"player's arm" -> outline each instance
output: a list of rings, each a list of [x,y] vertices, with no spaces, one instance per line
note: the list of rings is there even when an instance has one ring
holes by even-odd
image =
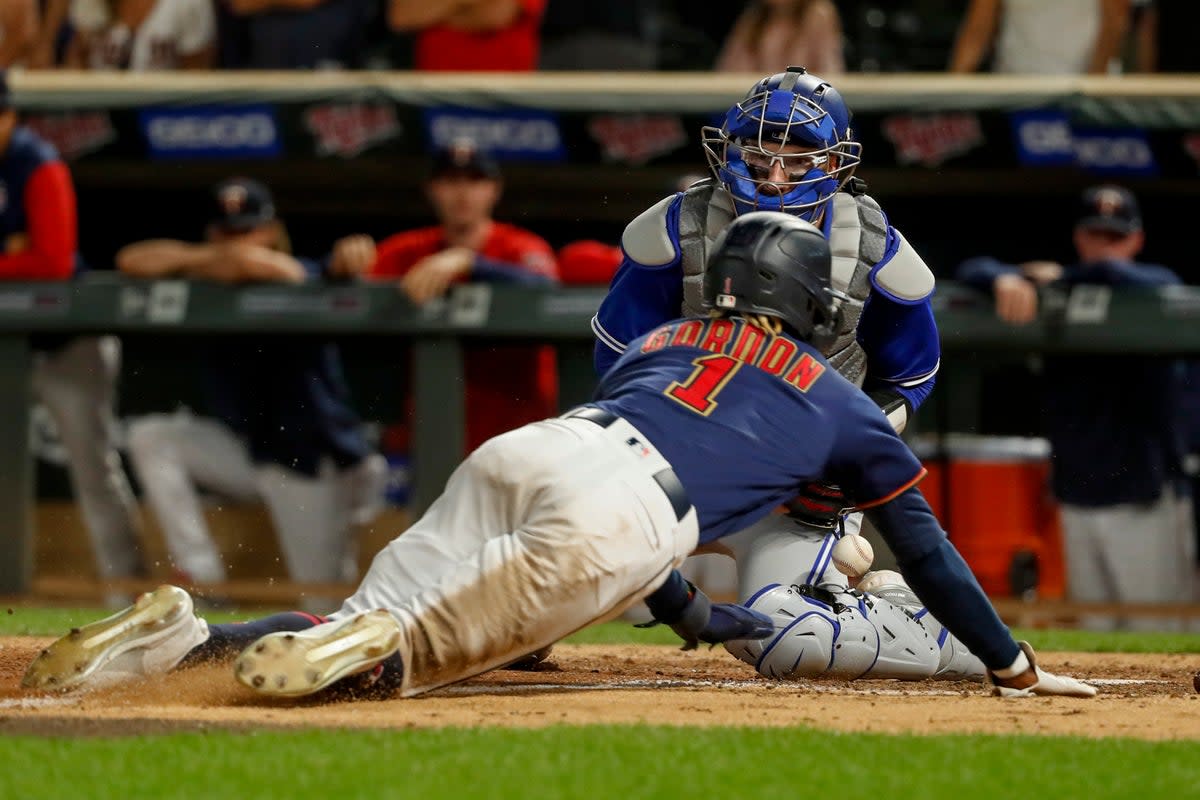
[[[27,181],[23,200],[27,222],[25,235],[9,237],[0,256],[0,279],[15,280],[65,280],[73,274],[78,243],[76,198],[69,170],[61,161],[51,161],[39,165]]]
[[[678,239],[678,215],[682,195],[674,195],[663,200],[644,212],[626,227],[621,240],[622,261],[591,324],[595,336],[594,363],[597,373],[603,375],[624,351],[628,343],[662,323],[678,317],[682,299],[682,282],[681,251]]]
[[[831,474],[872,523],[895,555],[901,572],[928,610],[986,664],[996,684],[1016,690],[1031,689],[1036,693],[1091,696],[1095,691],[1080,682],[1040,672],[1032,662],[1032,651],[1023,650],[1008,631],[960,554],[956,551],[917,488],[926,471],[869,401],[860,393],[852,397],[841,417],[830,463]]]
[[[932,391],[940,360],[940,340],[930,301],[934,287],[934,276],[917,253],[895,229],[889,227],[886,253],[869,274],[870,291],[857,327],[857,338],[867,356],[868,370],[863,387],[885,412],[897,431],[902,431],[911,415]]]
[[[128,275],[144,278],[180,277],[229,283],[257,282],[300,283],[307,279],[308,271],[301,261],[291,256],[261,246],[241,243],[192,243],[168,239],[140,241],[126,246],[117,252],[116,263],[119,271]]]
[[[387,17],[388,26],[395,32],[417,31],[435,25],[444,23],[463,4],[463,0],[388,0]]]

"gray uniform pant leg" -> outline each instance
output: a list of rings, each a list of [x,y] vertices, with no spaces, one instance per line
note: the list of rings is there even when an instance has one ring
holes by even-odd
[[[52,416],[67,457],[70,480],[87,529],[101,578],[133,577],[145,572],[141,544],[141,523],[133,493],[119,457],[114,409],[121,354],[120,340],[113,336],[76,337],[59,351],[40,354],[35,363],[32,383],[35,396]]]
[[[1196,599],[1194,562],[1196,545],[1192,525],[1190,498],[1180,496],[1167,486],[1158,500],[1147,504],[1125,504],[1096,508],[1064,504],[1061,508],[1069,598],[1081,602],[1114,603],[1186,603]],[[1116,627],[1145,630],[1176,630],[1183,627],[1179,620],[1166,618],[1118,618],[1090,615],[1083,620],[1087,627],[1102,630]]]

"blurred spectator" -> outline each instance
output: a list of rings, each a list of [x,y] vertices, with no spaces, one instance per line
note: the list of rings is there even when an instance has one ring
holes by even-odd
[[[1180,363],[1167,359],[1107,355],[1046,357],[1043,379],[1047,430],[1052,456],[1052,490],[1061,504],[1069,598],[1083,602],[1148,603],[1190,602],[1194,597],[1194,538],[1188,493],[1182,478],[1183,434],[1178,425]],[[1068,290],[1083,286],[1104,286],[1119,290],[1149,289],[1181,283],[1169,268],[1134,261],[1144,243],[1141,218],[1134,195],[1118,186],[1097,186],[1086,191],[1073,238],[1080,262],[1067,266],[1041,260],[1013,266],[984,257],[962,263],[957,279],[995,294],[997,314],[1016,325],[1033,319],[1037,312],[1037,287],[1052,284]],[[1089,627],[1109,627],[1111,620],[1088,619]]]
[[[845,71],[841,22],[835,5],[829,0],[753,0],[737,20],[725,41],[717,61],[716,70],[773,74],[783,65],[792,64],[804,65],[810,72],[827,76],[836,75]]]
[[[24,63],[31,52],[37,37],[39,20],[38,8],[35,0],[0,0],[0,70],[20,63]]]
[[[241,69],[301,69],[359,67],[363,57],[369,18],[372,8],[371,0],[221,0],[218,4],[219,63],[222,68]]]
[[[440,224],[396,234],[367,249],[358,242],[345,242],[334,250],[332,268],[340,274],[365,274],[374,279],[398,279],[401,290],[418,306],[442,296],[455,284],[470,281],[542,286],[558,282],[558,272],[551,246],[533,232],[493,220],[493,212],[502,192],[502,181],[496,161],[467,141],[459,141],[436,154],[425,190]],[[467,447],[469,451],[498,434],[557,413],[557,373],[554,348],[548,345],[496,344],[485,341],[465,345]]]
[[[539,53],[539,27],[547,0],[388,0],[388,24],[397,33],[417,33],[415,68],[428,71],[530,71],[537,68]]]
[[[69,18],[75,34],[69,46],[66,59],[69,66],[88,69],[143,71],[212,68],[215,58],[216,23],[213,0],[71,0]]]
[[[566,0],[551,0],[547,7],[541,30],[542,47],[539,68],[543,70],[653,70],[657,65],[657,47],[661,22],[661,0],[611,0],[605,3],[583,3]]]
[[[72,34],[68,23],[68,7],[71,0],[41,0],[41,15],[26,64],[30,69],[44,69],[59,66],[65,57],[65,52]]]
[[[140,546],[140,523],[131,491],[116,448],[116,428],[113,411],[120,364],[120,341],[115,337],[40,336],[34,339],[35,359],[33,377],[34,395],[50,413],[67,456],[68,471],[89,536],[101,579],[138,577],[145,571]],[[4,252],[0,256],[0,280],[68,281],[78,269],[76,201],[71,175],[53,147],[18,122],[16,112],[10,106],[5,74],[0,71],[0,231],[4,238]],[[113,603],[122,605],[127,601],[113,597]]]
[[[1031,74],[1106,74],[1116,67],[1129,22],[1131,0],[971,0],[954,45],[950,63],[950,72],[967,73],[978,70],[991,53],[993,71],[1000,73]]]
[[[190,582],[209,583],[224,580],[227,571],[207,528],[198,493],[201,488],[236,499],[263,499],[274,523],[289,575],[299,582],[350,581],[357,576],[357,557],[351,526],[369,521],[381,507],[386,473],[384,460],[370,449],[343,382],[339,353],[332,343],[302,338],[269,339],[245,335],[206,338],[200,352],[211,418],[184,411],[135,419],[129,429],[129,452],[147,498],[161,525],[172,561]],[[126,274],[149,279],[181,277],[231,283],[256,282],[296,284],[320,278],[324,269],[319,261],[290,255],[286,233],[268,189],[256,181],[235,177],[219,184],[214,191],[214,212],[203,244],[163,239],[132,243],[117,253],[118,268]]]
[[[1196,48],[1193,19],[1197,7],[1194,0],[1135,0],[1134,31],[1134,68],[1139,72],[1200,73],[1200,48]]]

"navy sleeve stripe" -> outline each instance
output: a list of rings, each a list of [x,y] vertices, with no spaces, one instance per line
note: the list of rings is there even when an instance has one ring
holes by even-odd
[[[606,331],[599,320],[598,314],[591,319],[591,328],[597,339],[607,347],[619,353],[623,353],[627,349],[626,345],[618,340]]]

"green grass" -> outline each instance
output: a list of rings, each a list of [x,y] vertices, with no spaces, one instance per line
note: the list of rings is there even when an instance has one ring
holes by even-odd
[[[1101,633],[1075,630],[1020,629],[1013,631],[1017,638],[1026,639],[1038,650],[1063,651],[1141,653],[1200,653],[1200,634],[1146,633],[1123,632]],[[0,608],[0,635],[60,635],[71,628],[104,617],[106,612],[95,609],[71,609],[28,607]],[[567,642],[591,644],[679,644],[679,638],[665,625],[642,630],[624,622],[610,622],[591,626],[568,638]],[[256,611],[205,612],[205,618],[215,623],[242,620],[268,612]]]
[[[0,798],[88,798],[94,800],[257,797],[342,799],[357,798],[585,798],[589,800],[612,798],[825,798],[860,797],[931,800],[1034,800],[1038,798],[1103,800],[1144,796],[1193,797],[1200,782],[1196,743],[1030,737],[908,737],[818,732],[806,729],[693,729],[639,726],[604,726],[514,730],[487,728],[381,732],[215,733],[109,739],[5,738],[6,763],[20,768],[0,771]]]

